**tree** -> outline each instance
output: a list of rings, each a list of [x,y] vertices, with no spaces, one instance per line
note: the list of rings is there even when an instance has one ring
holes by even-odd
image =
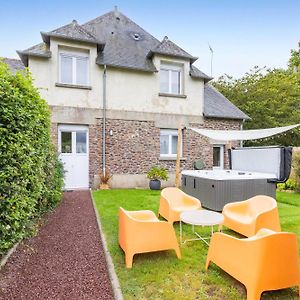
[[[291,49],[291,56],[288,63],[288,68],[289,66],[290,71],[296,72],[300,72],[300,42],[299,40],[298,46],[298,50]]]
[[[252,119],[244,124],[244,129],[257,129],[266,128],[289,125],[297,123],[300,123],[300,72],[294,72],[294,66],[299,66],[299,50],[292,50],[292,55],[287,69],[271,69],[255,67],[247,73],[242,78],[236,79],[228,75],[224,75],[212,84],[239,108],[249,115]],[[249,141],[245,143],[248,145],[291,145],[295,146],[300,144],[300,133],[299,129],[295,129],[286,133],[273,137],[261,140]]]

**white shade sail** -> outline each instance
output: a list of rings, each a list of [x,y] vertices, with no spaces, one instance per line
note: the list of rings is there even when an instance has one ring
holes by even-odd
[[[264,129],[244,130],[215,130],[207,129],[189,128],[198,133],[211,139],[211,140],[220,141],[226,141],[247,140],[251,140],[264,138],[279,134],[297,127],[300,126],[300,124],[296,124],[294,125],[280,127]]]

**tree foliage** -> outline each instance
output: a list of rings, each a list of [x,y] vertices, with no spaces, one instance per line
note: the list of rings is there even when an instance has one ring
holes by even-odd
[[[257,129],[282,126],[300,123],[300,70],[296,73],[294,66],[300,66],[300,61],[299,57],[300,49],[299,43],[299,49],[291,51],[291,58],[287,69],[271,69],[255,67],[238,80],[228,75],[221,76],[213,85],[238,107],[253,119],[244,123],[244,129]],[[248,145],[293,145],[295,146],[300,144],[300,133],[299,128],[271,138],[247,142]]]
[[[289,66],[290,71],[296,72],[300,72],[300,40],[298,44],[298,49],[292,49],[291,52],[291,56],[288,63],[288,68]]]
[[[32,226],[34,220],[44,212],[52,208],[60,200],[63,181],[62,165],[59,161],[50,136],[50,114],[48,106],[45,101],[41,99],[37,89],[33,87],[31,75],[26,71],[12,74],[6,64],[0,61],[0,177],[0,255],[14,243],[24,237]]]

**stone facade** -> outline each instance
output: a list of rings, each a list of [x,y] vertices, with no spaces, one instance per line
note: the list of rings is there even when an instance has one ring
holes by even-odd
[[[176,161],[175,159],[166,159],[160,157],[160,128],[156,127],[154,121],[136,121],[116,119],[107,119],[106,128],[106,168],[110,173],[114,175],[113,184],[114,187],[125,187],[127,182],[127,187],[140,186],[144,186],[148,182],[145,175],[152,166],[162,166],[166,167],[171,175],[172,181],[174,176]],[[181,170],[186,169],[193,169],[193,165],[196,160],[202,159],[208,169],[212,168],[213,162],[213,146],[208,139],[191,130],[183,129],[182,139],[183,147],[183,153],[181,163]],[[99,183],[99,174],[102,169],[102,119],[98,118],[95,124],[89,124],[89,169],[90,187],[96,187]],[[236,130],[240,129],[241,122],[237,120],[219,119],[210,119],[206,118],[203,124],[194,123],[189,125],[192,127],[202,128]],[[57,135],[58,123],[52,123],[52,129],[51,129],[53,140],[57,143],[58,136]],[[228,144],[225,148],[224,158],[225,167],[228,167],[227,148],[228,150]],[[134,180],[129,180],[130,174]],[[126,177],[126,183],[117,182],[124,181]],[[125,176],[122,180],[120,176]]]
[[[56,123],[51,123],[50,133],[52,138],[52,140],[55,146],[56,145],[57,147],[58,141],[58,124]]]
[[[171,174],[175,172],[176,159],[164,159],[160,158],[160,128],[156,127],[154,122],[150,121],[140,121],[118,120],[108,119],[106,125],[106,167],[115,178],[118,175],[144,175],[153,166],[165,166]],[[207,168],[212,168],[212,152],[213,146],[208,139],[190,130],[184,129],[182,138],[183,146],[183,157],[181,161],[181,169],[193,169],[194,160],[201,159],[204,161]],[[90,182],[92,186],[97,184],[97,176],[100,172],[102,168],[102,121],[100,118],[96,125],[90,125],[89,129],[90,145]],[[240,128],[241,121],[221,119],[205,119],[205,124],[191,124],[192,127],[203,127],[215,129],[234,129],[236,130]],[[227,152],[225,147],[225,167],[228,166]],[[114,182],[114,186],[118,187],[118,182]]]

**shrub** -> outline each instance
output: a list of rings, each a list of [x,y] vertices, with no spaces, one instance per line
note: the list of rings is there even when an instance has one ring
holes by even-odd
[[[292,164],[295,176],[296,184],[296,191],[299,192],[300,192],[300,152],[295,152],[297,153],[293,153],[293,159]]]
[[[288,179],[285,183],[281,183],[277,184],[277,188],[279,191],[286,190],[291,190],[291,191],[295,190],[297,185],[295,181],[291,179]]]
[[[47,103],[41,99],[37,89],[33,87],[31,76],[28,71],[18,72],[13,76],[6,64],[0,61],[0,177],[0,255],[15,243],[27,235],[34,220],[44,212],[54,207],[60,199],[63,182],[62,166],[57,157],[50,135],[50,113]]]
[[[101,171],[99,176],[100,180],[100,183],[104,184],[108,184],[109,180],[111,179],[113,175],[112,176],[108,170],[107,170],[104,172]]]
[[[147,178],[151,180],[168,180],[168,174],[167,169],[162,167],[157,167],[155,166],[151,168],[147,174]]]
[[[99,188],[102,189],[110,189],[109,182],[113,175],[112,176],[108,170],[104,171],[106,172],[100,172],[99,177],[100,181]]]

